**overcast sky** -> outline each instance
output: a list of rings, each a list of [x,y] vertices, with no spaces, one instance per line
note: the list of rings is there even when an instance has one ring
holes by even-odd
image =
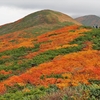
[[[15,21],[27,15],[36,11],[45,9],[49,9],[62,12],[72,17],[76,17],[86,15],[90,15],[88,14],[100,16],[100,0],[0,0],[0,25],[1,25]]]

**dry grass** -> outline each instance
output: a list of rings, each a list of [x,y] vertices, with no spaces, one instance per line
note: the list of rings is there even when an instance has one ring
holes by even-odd
[[[87,100],[88,94],[89,93],[87,90],[87,92],[82,89],[84,88],[80,87],[75,87],[77,88],[73,87],[69,87],[62,90],[59,90],[56,92],[48,94],[40,99],[41,100]]]

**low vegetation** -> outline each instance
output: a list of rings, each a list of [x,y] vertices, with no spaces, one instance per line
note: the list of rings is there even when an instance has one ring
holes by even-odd
[[[0,37],[0,93],[0,100],[100,100],[100,43],[99,45],[100,39],[100,30],[98,29],[94,29],[90,27],[74,25],[71,25],[74,23],[65,22],[61,22],[60,23],[58,19],[55,20],[55,25],[50,23],[54,23],[50,18],[51,14],[55,12],[46,13],[48,12],[42,12],[43,14],[45,13],[46,15],[50,14],[50,17],[46,17],[42,20],[45,20],[44,26],[40,25],[39,24],[37,19],[33,24],[38,26],[33,26],[23,22],[19,24],[19,26],[15,29],[16,28],[11,29],[13,30],[7,31],[10,27],[7,26],[3,26],[0,31],[2,34]],[[14,23],[14,27],[21,21],[26,20],[31,17],[33,16],[31,15],[27,17]],[[2,28],[6,28],[7,27],[7,30],[2,30]],[[38,13],[35,13],[34,17],[38,15]],[[20,27],[24,25],[27,25],[22,28]],[[57,15],[61,14],[56,12]],[[51,18],[54,19],[54,16]],[[40,16],[41,18],[41,14],[40,12]],[[13,33],[8,33],[11,32]]]

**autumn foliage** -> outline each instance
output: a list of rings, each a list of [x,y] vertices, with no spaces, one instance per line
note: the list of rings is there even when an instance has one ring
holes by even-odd
[[[7,51],[5,50],[10,50],[22,47],[34,47],[34,46],[32,42],[33,38],[29,38],[31,39],[27,38],[27,36],[32,37],[32,35],[30,34],[26,35],[28,34],[22,31],[18,31],[16,32],[7,34],[0,36],[0,52]]]
[[[85,41],[83,44],[85,45],[82,50],[82,51],[71,53],[68,54],[55,56],[51,61],[40,64],[38,66],[34,65],[30,68],[26,70],[21,73],[20,70],[16,70],[20,72],[20,74],[18,75],[13,75],[10,77],[0,82],[0,94],[2,94],[6,92],[7,88],[7,86],[14,87],[16,84],[21,85],[31,84],[35,86],[43,86],[47,87],[52,84],[55,84],[58,88],[62,89],[69,86],[78,86],[80,83],[85,84],[90,84],[88,80],[91,79],[95,79],[99,80],[100,78],[100,51],[98,50],[93,50],[92,47],[93,43],[89,41]],[[84,36],[83,32],[87,32],[91,30],[90,29],[82,28],[79,27],[81,26],[73,25],[72,26],[68,26],[61,28],[60,29],[48,32],[36,37],[34,37],[30,32],[29,34],[23,31],[19,31],[16,33],[17,32],[7,34],[0,36],[1,43],[0,48],[0,52],[7,51],[5,50],[10,50],[22,47],[25,47],[34,49],[35,45],[35,44],[39,44],[38,49],[33,52],[31,50],[29,51],[24,55],[18,58],[18,62],[15,64],[22,64],[24,61],[21,60],[24,59],[26,60],[32,59],[36,56],[46,51],[51,50],[57,50],[62,48],[73,47],[77,47],[80,45],[76,44],[68,44],[72,41],[77,38],[81,36]],[[0,70],[0,74],[7,75],[15,73],[11,71]],[[9,55],[5,55],[1,56],[0,60],[3,60],[11,58]],[[7,66],[10,65],[8,60],[8,62],[6,64]],[[29,37],[30,38],[26,38],[27,34]],[[24,32],[24,33],[22,35],[22,32]],[[17,59],[15,58],[14,58],[15,60]]]
[[[89,84],[88,80],[91,79],[100,79],[100,75],[99,71],[100,67],[100,56],[97,55],[100,55],[100,52],[95,50],[89,50],[87,51],[83,51],[76,53],[74,53],[66,55],[59,57],[59,56],[54,59],[53,61],[46,63],[40,64],[39,66],[31,68],[31,69],[24,73],[18,76],[14,76],[2,82],[1,84],[4,84],[9,86],[13,86],[17,83],[29,83],[35,85],[41,85],[48,86],[50,84],[56,84],[59,88],[63,88],[67,86],[76,86],[80,83],[82,83]],[[61,76],[62,77],[57,77],[54,75],[58,75],[59,73]]]
[[[39,36],[34,40],[36,40],[35,43],[41,43],[40,47],[38,52],[29,53],[29,54],[24,57],[30,59],[32,58],[38,54],[40,54],[40,53],[48,50],[57,49],[69,47],[77,46],[77,44],[69,45],[69,42],[78,37],[84,35],[81,33],[86,32],[91,30],[83,28],[78,28],[81,26],[74,25],[70,26],[66,26],[60,29],[54,31],[48,32]],[[74,29],[74,33],[73,31]]]

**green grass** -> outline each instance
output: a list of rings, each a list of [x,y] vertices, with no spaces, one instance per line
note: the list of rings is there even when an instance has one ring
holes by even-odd
[[[33,58],[33,63],[36,65],[38,65],[42,63],[50,61],[55,57],[59,55],[63,55],[75,52],[81,51],[83,47],[81,46],[83,45],[76,47],[63,48],[55,50],[49,50],[38,55]]]
[[[70,43],[71,44],[75,44],[82,45],[86,42],[88,41],[92,43],[93,47],[93,49],[98,50],[100,50],[100,30],[98,29],[91,29],[93,30],[89,32],[85,32],[84,35],[85,36],[79,36],[81,37],[77,38]],[[85,46],[85,45],[84,44],[84,46]]]
[[[44,24],[42,27],[41,25],[34,28],[30,28],[25,30],[26,33],[32,33],[34,35],[32,36],[36,36],[35,37],[47,32],[55,30],[61,28],[65,26],[69,26],[74,24],[70,22],[61,22],[63,23],[59,22],[60,23],[56,24],[51,25],[53,24],[47,25]]]
[[[46,96],[46,93],[56,92],[58,89],[55,85],[51,85],[47,88],[46,88],[42,86],[37,87],[37,88],[34,86],[30,84],[28,84],[25,86],[20,86],[17,84],[13,87],[6,87],[8,88],[8,92],[3,95],[0,95],[0,100],[40,100],[40,98],[44,96],[45,94]]]
[[[60,89],[55,86],[57,85],[51,85],[47,88],[46,88],[42,86],[36,87],[30,84],[26,84],[25,86],[21,86],[18,84],[17,84],[13,87],[11,87],[7,86],[8,91],[4,95],[0,95],[0,100],[9,100],[7,99],[12,100],[100,100],[100,84],[97,84],[99,85],[93,83],[93,84],[88,85],[82,84],[80,84],[77,86],[66,87],[66,88],[62,90],[58,90]]]
[[[100,86],[95,84],[88,85],[88,86],[84,84],[80,84],[79,86],[73,87],[75,86],[69,87],[64,88],[66,89],[55,91],[57,92],[53,92],[50,94],[48,94],[42,97],[40,100],[100,100]]]
[[[4,80],[10,77],[12,75],[8,75],[0,74],[0,81]]]

